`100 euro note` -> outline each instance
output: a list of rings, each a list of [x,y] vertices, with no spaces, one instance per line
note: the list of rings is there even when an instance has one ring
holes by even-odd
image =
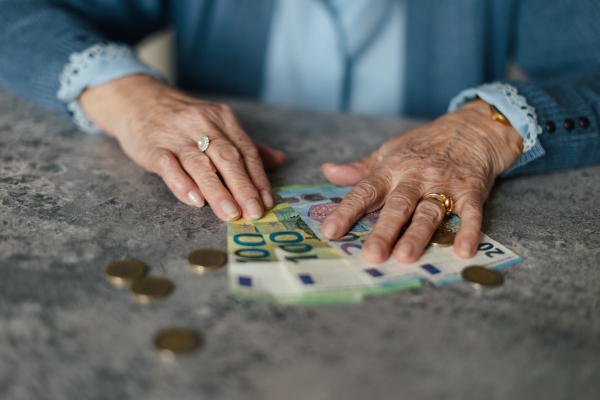
[[[421,286],[415,275],[403,276],[373,274],[368,265],[348,263],[336,250],[318,238],[288,203],[279,197],[274,208],[257,221],[240,220],[228,223],[228,246],[230,262],[229,268],[230,286],[232,293],[265,298],[272,298],[279,302],[292,303],[355,303],[360,300],[363,294],[373,294]]]
[[[286,304],[360,303],[362,299],[361,293],[356,291],[347,291],[340,293],[329,293],[325,291],[312,292],[303,290],[303,285],[291,275],[287,265],[309,260],[313,261],[319,260],[342,261],[335,250],[318,239],[287,203],[279,199],[272,210],[267,211],[259,221],[250,221],[242,219],[228,223],[229,282],[231,292],[235,295],[264,299]]]
[[[380,264],[372,265],[370,270],[372,274],[381,277],[389,275],[421,277],[427,279],[437,286],[461,280],[460,273],[465,266],[478,265],[498,269],[522,261],[520,257],[485,234],[480,234],[478,251],[473,258],[465,260],[458,257],[454,254],[453,248],[443,248],[427,247],[417,262],[409,264],[399,263],[392,257]],[[334,247],[342,257],[346,258],[351,265],[363,265],[367,264],[360,256],[363,242],[372,230],[379,217],[379,212],[373,212],[366,215],[354,225],[346,235],[337,240],[327,240],[320,232],[321,226],[325,218],[338,206],[352,187],[328,187],[326,188],[299,188],[278,192],[297,211],[299,216],[318,234],[320,239]],[[444,218],[440,228],[456,233],[460,225],[460,220],[457,215],[453,214]]]

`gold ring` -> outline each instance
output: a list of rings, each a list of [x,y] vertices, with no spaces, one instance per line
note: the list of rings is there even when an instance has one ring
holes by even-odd
[[[432,199],[439,202],[444,206],[445,214],[449,215],[453,209],[453,202],[452,198],[443,194],[442,194],[431,193],[424,196],[423,196],[421,200],[430,199]]]
[[[197,142],[198,148],[200,151],[205,152],[207,149],[211,141],[216,139],[225,138],[221,136],[213,137],[204,136]]]

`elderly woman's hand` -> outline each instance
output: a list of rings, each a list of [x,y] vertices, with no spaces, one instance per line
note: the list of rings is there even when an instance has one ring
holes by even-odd
[[[142,75],[132,75],[84,91],[79,100],[88,117],[103,129],[108,135],[116,137],[125,153],[137,163],[152,172],[159,174],[177,198],[186,204],[202,206],[206,199],[219,219],[230,221],[243,217],[252,220],[260,218],[265,210],[274,206],[272,190],[263,167],[275,168],[283,163],[285,156],[280,152],[253,142],[243,130],[229,106],[217,103],[195,99],[148,76]],[[199,151],[197,141],[204,136],[226,138],[212,141],[205,153]],[[221,174],[229,190],[222,183],[217,171]]]
[[[337,208],[326,218],[322,226],[322,233],[329,239],[338,239],[366,213],[381,209],[379,220],[363,246],[363,258],[372,262],[381,262],[387,259],[393,246],[393,255],[400,262],[409,263],[417,260],[444,216],[444,208],[441,203],[434,201],[420,201],[424,195],[432,193],[445,194],[454,200],[454,210],[461,218],[461,224],[454,243],[455,253],[462,258],[472,257],[476,252],[482,219],[482,209],[497,176],[514,164],[520,154],[522,143],[518,132],[511,126],[493,120],[491,111],[487,103],[479,100],[467,104],[456,111],[443,116],[433,122],[395,137],[385,143],[371,155],[359,161],[345,165],[325,164],[322,168],[327,179],[338,185],[356,185]],[[401,229],[412,216],[412,220],[404,234],[397,240]]]

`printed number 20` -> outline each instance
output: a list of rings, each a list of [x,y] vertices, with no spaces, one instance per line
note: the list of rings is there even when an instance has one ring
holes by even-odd
[[[494,248],[494,246],[490,243],[481,243],[478,248],[479,251],[484,251],[487,257],[493,258],[493,254],[497,254],[501,255],[505,254],[503,251],[498,248],[495,248],[495,249],[491,251],[486,251]]]

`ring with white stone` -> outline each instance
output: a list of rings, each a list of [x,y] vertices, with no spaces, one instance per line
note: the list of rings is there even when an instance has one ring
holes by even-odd
[[[197,142],[198,146],[198,149],[203,152],[205,152],[207,149],[209,145],[211,140],[219,139],[220,138],[224,138],[219,136],[217,137],[212,137],[204,136]]]

